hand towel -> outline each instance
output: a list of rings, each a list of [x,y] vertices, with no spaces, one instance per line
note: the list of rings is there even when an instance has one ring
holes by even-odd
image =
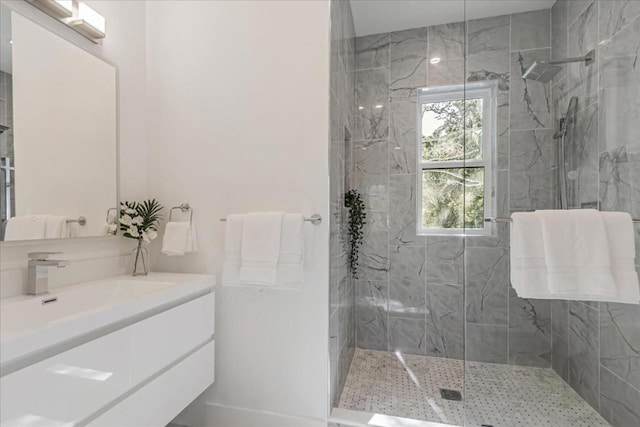
[[[226,222],[225,239],[225,257],[223,267],[223,276],[222,280],[224,285],[235,285],[239,283],[239,277],[241,254],[242,235],[243,231],[244,215],[236,214],[227,216]]]
[[[47,215],[45,221],[45,239],[56,239],[69,237],[69,234],[67,226],[67,221],[68,217],[62,216],[57,216]]]
[[[545,255],[541,224],[539,215],[530,212],[512,213],[512,223],[510,236],[511,282],[514,289],[520,298],[528,298],[547,299],[552,298],[547,281],[547,270],[545,262]]]
[[[20,216],[9,218],[5,230],[5,241],[20,240],[28,240],[45,239],[46,222],[46,216],[38,215],[30,215],[26,216]]]
[[[634,237],[634,231],[632,219],[628,213],[620,212],[601,212],[607,233],[611,257],[611,271],[616,283],[617,291],[617,298],[610,301],[632,304],[640,304],[640,291],[638,275],[635,269],[635,259],[636,255]]]
[[[599,212],[591,209],[581,209],[579,210],[548,210],[536,211],[541,220],[549,289],[552,294],[575,299],[594,299],[599,300],[616,297],[617,293],[616,285],[611,271],[610,250],[604,222]]]
[[[190,222],[177,222],[173,221],[167,223],[163,237],[162,252],[163,253],[169,256],[177,256],[184,255],[187,251],[190,238]]]
[[[277,265],[276,282],[277,286],[282,286],[289,287],[302,284],[304,280],[303,260],[304,256],[304,218],[302,214],[286,214],[283,219],[282,226],[282,234],[280,247],[279,260]]]
[[[242,234],[241,261],[239,279],[241,283],[274,286],[276,279],[277,265],[279,258],[283,218],[284,214],[280,212],[265,212],[261,213],[250,213],[245,216]]]

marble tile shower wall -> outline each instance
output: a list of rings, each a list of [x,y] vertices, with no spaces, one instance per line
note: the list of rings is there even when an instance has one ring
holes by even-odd
[[[9,126],[8,130],[0,134],[0,157],[5,157],[14,158],[13,133],[12,76],[4,71],[0,71],[0,125]],[[0,188],[2,188],[0,200],[0,219],[6,219],[6,202],[5,195],[6,185],[4,173],[0,173]],[[4,228],[5,222],[0,222],[0,241],[4,235]],[[15,208],[15,192],[11,192],[11,204]]]
[[[578,97],[578,109],[575,132],[568,151],[572,166],[579,174],[569,188],[572,208],[598,201],[602,210],[627,211],[635,217],[640,216],[640,2],[632,0],[618,1],[588,0],[576,1],[560,0],[552,7],[552,57],[580,56],[596,48],[596,62],[589,68],[577,63],[569,66],[552,81],[553,114],[556,121],[564,115],[570,98]],[[588,402],[614,426],[640,426],[640,305],[604,303],[585,303],[573,301],[552,301],[552,367]],[[636,246],[640,255],[640,227],[636,226]]]
[[[499,225],[496,237],[449,237],[416,235],[416,89],[487,80],[496,80],[499,92],[498,101],[497,174],[493,189],[499,217],[508,215],[510,211],[551,208],[551,138],[550,85],[522,81],[522,72],[533,60],[550,58],[550,9],[362,37],[356,39],[356,118],[354,180],[364,197],[370,214],[361,255],[361,273],[356,285],[357,347],[462,359],[465,355],[464,329],[466,325],[466,355],[469,360],[551,367],[551,303],[547,301],[522,300],[510,292],[508,269],[508,225]],[[441,57],[440,63],[431,64],[429,58]],[[463,302],[466,278],[466,308]]]
[[[336,404],[346,377],[355,347],[355,293],[354,282],[350,277],[347,264],[346,243],[344,229],[346,216],[343,194],[350,189],[349,176],[352,168],[350,139],[355,130],[355,75],[355,30],[349,1],[344,0],[331,0],[331,19],[330,132],[330,189],[331,193],[330,244],[330,352],[331,404]]]

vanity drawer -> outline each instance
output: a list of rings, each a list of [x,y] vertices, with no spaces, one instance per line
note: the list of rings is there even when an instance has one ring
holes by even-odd
[[[2,410],[0,416],[2,423],[29,419],[63,423],[82,422],[118,398],[194,349],[211,340],[214,330],[214,293],[210,293],[114,332],[0,378],[0,399]]]

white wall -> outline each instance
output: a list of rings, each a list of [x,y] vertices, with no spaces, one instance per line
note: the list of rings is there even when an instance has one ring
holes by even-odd
[[[149,188],[152,193],[171,206],[187,201],[193,206],[199,234],[200,252],[180,258],[171,258],[155,253],[154,270],[217,274],[220,281],[225,225],[218,220],[230,213],[269,210],[322,214],[324,220],[321,226],[307,225],[306,278],[302,290],[263,290],[218,286],[216,320],[216,382],[181,419],[193,425],[229,427],[251,425],[325,425],[328,408],[328,216],[329,1],[226,1],[213,2],[162,1],[148,3],[148,87]]]
[[[13,0],[3,0],[3,4],[17,11],[73,43],[115,65],[117,69],[119,93],[118,106],[119,134],[119,180],[120,194],[123,199],[138,199],[149,196],[147,188],[144,81],[145,73],[145,3],[137,1],[93,1],[87,2],[107,18],[107,36],[102,44],[96,45],[24,2]],[[119,238],[93,238],[76,240],[23,243],[0,243],[0,298],[23,294],[26,275],[27,252],[39,250],[64,251],[63,257],[72,261],[71,265],[64,269],[51,271],[50,284],[54,287],[75,282],[126,273],[129,267],[129,254],[133,247],[133,242]]]

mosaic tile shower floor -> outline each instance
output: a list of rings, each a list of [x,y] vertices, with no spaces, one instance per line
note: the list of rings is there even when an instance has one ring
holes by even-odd
[[[399,355],[389,352],[356,349],[340,400],[339,407],[359,411],[378,413],[460,426],[464,425],[466,405],[467,426],[490,425],[494,427],[588,427],[610,426],[609,424],[551,369],[471,362],[467,362],[467,383],[464,391],[464,362],[460,360],[410,355]],[[441,388],[458,390],[463,393],[463,401],[444,400],[440,395]]]

